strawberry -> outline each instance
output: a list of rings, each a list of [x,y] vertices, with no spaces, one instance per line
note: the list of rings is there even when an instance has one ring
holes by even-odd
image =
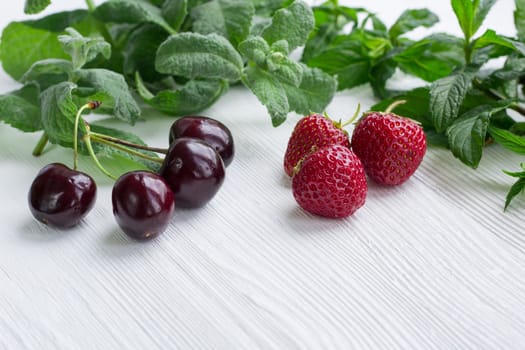
[[[333,218],[347,217],[364,205],[367,193],[367,184],[364,169],[359,159],[348,147],[340,145],[331,145],[320,149],[309,155],[300,163],[298,172],[293,176],[292,183],[293,195],[299,205],[305,210],[313,214]]]
[[[292,176],[295,167],[302,158],[316,150],[325,146],[337,144],[350,147],[348,135],[342,128],[341,123],[334,122],[326,116],[319,114],[312,114],[299,120],[294,129],[288,143],[284,158],[284,169],[287,175]]]
[[[418,168],[426,152],[426,138],[422,127],[414,121],[397,115],[390,112],[396,105],[405,101],[400,101],[388,108],[385,113],[377,112],[367,113],[358,123],[353,132],[351,141],[352,149],[362,162],[368,176],[379,184],[390,185],[398,185],[406,181]]]

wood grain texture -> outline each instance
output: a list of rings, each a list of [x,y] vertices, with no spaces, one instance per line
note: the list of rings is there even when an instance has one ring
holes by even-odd
[[[502,212],[505,195],[512,181],[500,169],[514,169],[523,159],[496,146],[488,147],[477,171],[464,167],[446,150],[430,149],[417,173],[405,185],[391,189],[371,184],[366,205],[348,220],[329,220],[311,216],[297,207],[281,165],[288,137],[298,116],[292,116],[283,126],[273,129],[266,112],[254,97],[242,88],[234,88],[206,113],[230,125],[238,150],[219,195],[201,210],[178,210],[166,233],[154,241],[140,244],[127,239],[119,230],[111,214],[111,182],[99,175],[90,162],[80,160],[83,169],[95,175],[99,186],[98,204],[82,225],[68,232],[57,232],[33,221],[26,204],[27,189],[39,168],[52,161],[70,162],[72,152],[54,147],[38,159],[29,155],[38,135],[20,133],[1,123],[0,127],[1,221],[4,227],[0,236],[0,349],[416,349],[525,349],[525,235],[522,226],[525,202],[521,196],[506,213]],[[367,109],[373,102],[370,89],[365,87],[340,93],[328,109],[329,114],[343,118],[352,114],[358,101]],[[155,117],[134,129],[151,145],[166,146],[169,118]],[[507,28],[500,18],[511,19],[512,1],[501,1],[487,24]],[[394,18],[406,6],[379,0],[369,5]],[[416,7],[428,6],[440,14],[447,13],[449,4],[421,0]],[[0,87],[3,93],[16,85],[0,72]],[[410,84],[402,75],[391,84]],[[66,1],[55,1],[53,11],[65,6]],[[441,20],[452,24],[449,14]]]

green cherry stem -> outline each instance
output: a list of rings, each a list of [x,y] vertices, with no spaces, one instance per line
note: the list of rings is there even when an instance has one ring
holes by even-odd
[[[97,137],[97,139],[102,139],[114,143],[112,144],[117,144],[133,148],[138,149],[149,151],[157,153],[166,154],[168,153],[168,149],[163,148],[149,147],[151,146],[142,145],[134,143],[117,138],[113,137],[103,134],[93,132],[89,133],[93,136]]]
[[[93,108],[96,104],[90,102],[80,107],[80,108],[77,113],[75,119],[74,128],[73,149],[73,169],[77,171],[78,165],[78,130],[82,112],[87,109],[95,109]]]
[[[90,137],[93,141],[110,146],[111,147],[147,160],[159,163],[162,163],[163,161],[161,158],[149,156],[143,153],[134,150],[120,144],[112,141],[104,137],[98,136],[101,134],[89,133]]]
[[[36,157],[40,156],[48,142],[49,138],[46,132],[44,131],[42,135],[32,152],[32,155]]]
[[[84,135],[82,139],[86,145],[88,152],[92,158],[98,168],[107,176],[114,180],[117,180],[117,178],[104,168],[98,159],[98,158],[95,153],[93,148],[92,146],[91,139],[89,132],[85,135]]]

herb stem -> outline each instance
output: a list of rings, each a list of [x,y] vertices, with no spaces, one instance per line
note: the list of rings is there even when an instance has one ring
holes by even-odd
[[[99,143],[104,144],[132,155],[148,160],[154,162],[161,163],[164,161],[160,158],[149,156],[145,154],[134,150],[124,146],[98,136],[95,134],[91,133],[90,135],[92,140]]]
[[[497,100],[506,100],[506,98],[495,91],[482,85],[482,83],[478,80],[480,79],[474,79],[473,82],[474,87],[475,87],[488,95],[488,96],[493,98]],[[517,112],[523,116],[525,116],[525,108],[519,104],[518,103],[514,103],[507,107]]]
[[[49,138],[46,132],[44,131],[35,147],[32,152],[32,155],[36,157],[40,156],[43,152],[43,151],[49,140]]]
[[[93,1],[94,0],[85,0],[85,2],[88,8],[89,12],[93,12],[95,10],[96,6]]]
[[[81,118],[81,115],[84,110],[89,109],[93,106],[92,103],[88,103],[84,105],[78,110],[78,111],[75,118],[74,128],[73,147],[73,169],[77,171],[78,165],[78,132],[79,122]]]
[[[142,145],[134,143],[117,138],[113,137],[103,134],[92,132],[91,134],[92,136],[96,136],[97,138],[106,140],[111,142],[117,144],[133,148],[138,149],[149,151],[157,153],[166,154],[168,153],[168,149],[163,148],[149,147],[151,146]]]

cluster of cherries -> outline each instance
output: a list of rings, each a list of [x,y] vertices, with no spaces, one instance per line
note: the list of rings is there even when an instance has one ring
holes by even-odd
[[[234,145],[231,132],[223,123],[211,118],[200,116],[188,116],[177,119],[171,126],[169,137],[169,149],[165,150],[165,156],[160,169],[157,173],[141,170],[125,173],[116,180],[112,192],[113,213],[118,224],[127,235],[135,239],[144,240],[156,237],[166,229],[174,213],[176,203],[177,207],[193,208],[202,207],[214,197],[224,181],[225,169],[232,161],[234,154]],[[97,190],[95,182],[89,175],[59,163],[54,163],[46,166],[38,173],[29,190],[28,200],[30,209],[34,217],[45,224],[58,228],[69,228],[79,223],[94,206]]]

